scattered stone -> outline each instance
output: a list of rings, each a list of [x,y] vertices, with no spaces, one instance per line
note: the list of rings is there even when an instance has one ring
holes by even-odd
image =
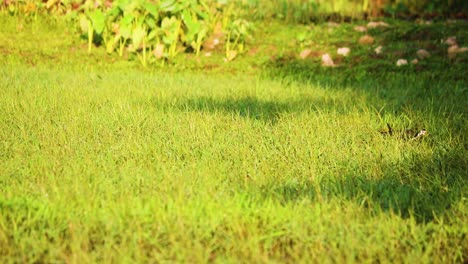
[[[416,53],[418,57],[418,58],[422,60],[427,58],[430,57],[430,53],[427,50],[423,49],[419,49]]]
[[[419,60],[418,62],[418,58],[417,60],[416,58],[412,60],[411,63],[411,64],[415,65],[418,64]]]
[[[355,26],[354,29],[355,31],[360,32],[365,32],[367,31],[367,27],[363,26]]]
[[[386,23],[382,21],[378,22],[377,22],[371,21],[373,22],[369,22],[367,25],[367,28],[371,28],[384,27],[388,27],[390,26]]]
[[[378,47],[374,49],[375,53],[377,54],[381,54],[382,52],[383,47],[382,46],[378,46]]]
[[[362,45],[369,45],[373,43],[374,42],[374,38],[369,35],[365,35],[363,36],[359,39],[359,43]]]
[[[334,67],[336,66],[333,61],[331,57],[328,53],[326,53],[322,55],[322,66],[327,67]]]
[[[309,57],[312,52],[312,50],[308,49],[306,49],[302,51],[301,52],[299,56],[301,59],[305,59]]]
[[[445,40],[445,44],[449,45],[450,46],[457,45],[456,37],[454,36],[452,36],[450,37]]]
[[[337,54],[341,55],[345,57],[349,55],[350,51],[350,48],[346,47],[341,47],[343,48],[338,48],[337,53]]]
[[[399,67],[405,65],[409,64],[407,63],[409,62],[405,59],[398,59],[396,65]]]

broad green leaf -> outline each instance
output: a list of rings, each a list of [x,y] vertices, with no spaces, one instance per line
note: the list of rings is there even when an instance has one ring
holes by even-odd
[[[178,36],[179,36],[180,22],[175,16],[173,16],[170,18],[165,17],[162,22],[161,25],[161,29],[162,29],[164,33],[163,42],[166,44],[171,45],[177,42]]]
[[[118,7],[120,10],[124,11],[129,4],[130,4],[131,0],[118,0],[113,2],[113,5]]]
[[[158,30],[151,30],[147,36],[147,40],[150,41],[154,39],[158,34]]]
[[[146,31],[143,26],[138,26],[133,30],[132,37],[132,43],[135,49],[138,49],[141,45],[143,42],[143,40],[146,35]]]
[[[121,14],[121,10],[116,6],[115,6],[109,10],[106,14],[108,18],[112,21],[115,21],[117,17]]]
[[[121,26],[126,25],[131,25],[133,21],[135,18],[135,16],[131,14],[126,14],[128,15],[123,15],[125,16],[121,19],[120,24]]]
[[[97,9],[92,12],[88,14],[89,17],[91,21],[93,28],[96,33],[96,34],[100,35],[103,31],[105,27],[105,16],[102,12],[101,10]]]
[[[175,10],[176,6],[176,1],[174,0],[162,0],[160,4],[160,7],[161,11],[166,12],[171,12]]]
[[[192,15],[188,10],[184,10],[182,13],[182,18],[187,29],[186,36],[186,42],[190,42],[194,40],[196,35],[200,32],[201,28],[201,23],[196,20],[196,18],[194,19]]]
[[[185,25],[191,24],[193,20],[189,10],[183,10],[181,15],[182,19],[183,20]]]
[[[144,9],[150,14],[157,20],[158,20],[159,16],[159,10],[157,5],[153,3],[149,2],[144,2],[143,5]]]
[[[136,10],[138,10],[140,6],[140,1],[137,1],[133,0],[135,1],[131,1],[126,5],[125,5],[123,10],[124,14],[125,15],[130,14],[134,14]]]
[[[145,17],[143,16],[138,16],[135,18],[137,18],[135,22],[136,25],[139,26],[143,26],[145,21]]]
[[[162,20],[161,24],[161,28],[164,30],[170,30],[177,26],[178,20],[175,16],[171,16],[170,18],[166,17]]]
[[[157,26],[155,19],[149,16],[147,18],[146,16],[145,23],[150,29],[154,29],[158,27]]]
[[[84,14],[80,15],[80,19],[79,22],[81,31],[84,33],[88,32],[88,23],[89,19],[84,15],[82,15]]]
[[[132,33],[132,23],[121,23],[125,21],[121,20],[120,26],[119,29],[120,35],[125,39],[127,39],[131,37]]]
[[[210,16],[211,15],[207,12],[203,12],[202,10],[199,10],[195,13],[198,13],[196,14],[202,18],[202,20],[209,20]]]

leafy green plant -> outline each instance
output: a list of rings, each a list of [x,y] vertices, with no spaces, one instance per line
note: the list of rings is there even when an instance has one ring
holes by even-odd
[[[182,13],[182,19],[186,28],[186,31],[183,37],[184,42],[192,47],[195,51],[197,56],[199,55],[202,44],[207,35],[207,29],[206,24],[198,20],[197,15],[185,9]]]
[[[83,37],[86,37],[88,53],[92,51],[94,45],[102,45],[108,54],[117,53],[120,57],[127,53],[137,57],[145,67],[157,59],[171,59],[184,50],[199,55],[206,40],[216,34],[216,43],[227,43],[228,52],[243,53],[246,39],[250,26],[248,22],[237,15],[234,2],[218,0],[162,0],[158,1],[142,0],[133,0],[100,1],[48,0],[36,8],[28,7],[32,10],[42,10],[56,14],[71,14],[70,18],[78,24]],[[16,14],[25,4],[25,0],[20,0],[8,3],[8,7]],[[222,28],[217,27],[221,22]]]
[[[177,48],[178,40],[180,33],[181,21],[174,16],[169,17],[166,17],[162,20],[161,25],[162,37],[162,41],[167,47],[168,45],[168,57],[172,57],[176,56],[177,52]]]
[[[245,44],[248,38],[251,37],[251,33],[253,32],[253,25],[247,21],[243,19],[237,19],[230,24],[228,28],[228,33],[226,47],[226,59],[229,61],[233,59],[239,54],[243,53],[245,49]]]
[[[95,35],[100,38],[105,28],[106,19],[105,15],[101,10],[97,9],[96,9],[91,12],[87,12],[86,15],[87,21],[87,25],[88,47],[88,52],[90,53],[92,48],[93,40],[95,39]]]

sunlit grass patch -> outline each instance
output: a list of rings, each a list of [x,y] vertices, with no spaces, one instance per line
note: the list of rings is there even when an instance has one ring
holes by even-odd
[[[209,59],[220,64],[217,71],[201,71],[179,62],[166,68],[140,69],[137,62],[109,63],[106,54],[95,54],[91,61],[83,48],[70,55],[65,48],[54,51],[55,61],[36,60],[34,64],[27,61],[20,47],[5,41],[2,46],[10,52],[0,67],[0,262],[273,262],[374,262],[463,262],[466,255],[466,127],[465,114],[466,80],[460,71],[464,60],[452,62],[438,57],[421,72],[397,68],[393,62],[372,64],[372,48],[353,47],[350,56],[363,56],[361,64],[324,69],[315,61],[302,61],[291,55],[271,59],[264,53],[257,56],[269,62],[252,69],[246,67],[256,56],[225,63],[217,56]],[[258,46],[279,45],[280,38],[274,35]],[[0,35],[19,40],[25,37],[4,29]],[[27,44],[36,56],[46,46]],[[354,41],[359,34],[346,32],[346,44]],[[415,139],[413,133],[426,128],[428,135]],[[49,34],[45,28],[34,32],[36,38]],[[69,39],[65,37],[61,45],[70,47]],[[339,40],[338,33],[327,45]],[[388,123],[395,133],[388,134]]]

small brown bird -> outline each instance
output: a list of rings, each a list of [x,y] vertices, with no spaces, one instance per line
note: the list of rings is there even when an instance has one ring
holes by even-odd
[[[387,122],[387,131],[383,131],[379,132],[383,135],[388,136],[396,136],[402,138],[400,139],[413,140],[418,139],[426,135],[427,135],[427,133],[426,129],[423,129],[417,132],[413,129],[409,129],[402,131],[395,131]]]

